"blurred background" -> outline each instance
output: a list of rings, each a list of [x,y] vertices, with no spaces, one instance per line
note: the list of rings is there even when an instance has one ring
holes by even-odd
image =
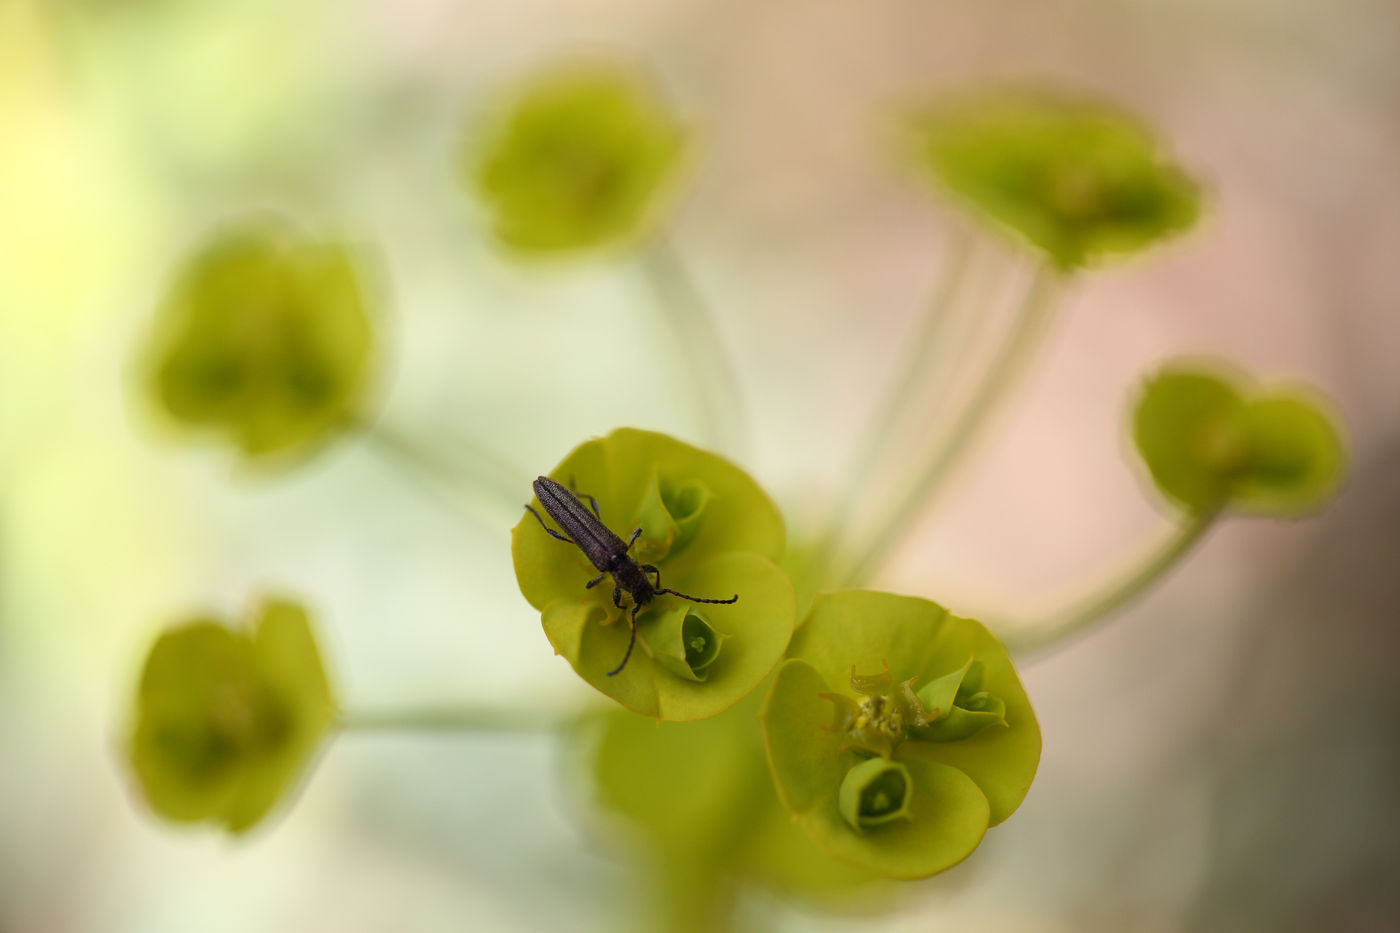
[[[468,436],[541,473],[582,439],[627,424],[695,437],[693,417],[646,346],[665,339],[635,264],[624,258],[520,268],[496,253],[452,163],[465,125],[522,72],[580,46],[618,49],[651,62],[700,140],[670,232],[714,307],[753,412],[755,446],[744,464],[796,514],[828,492],[936,278],[949,218],[891,159],[886,132],[898,104],[984,78],[1040,79],[1118,100],[1152,121],[1212,193],[1207,220],[1183,240],[1077,282],[1023,390],[881,582],[993,620],[1032,617],[1156,537],[1166,524],[1125,443],[1125,405],[1142,377],[1171,354],[1214,354],[1265,376],[1309,380],[1334,399],[1353,445],[1353,472],[1333,509],[1307,522],[1228,521],[1162,586],[1096,633],[1022,670],[1046,740],[1039,777],[1023,807],[960,868],[915,888],[910,907],[891,917],[832,917],[767,904],[764,921],[792,930],[1176,931],[1393,930],[1400,926],[1400,572],[1400,8],[1391,0],[991,0],[944,2],[529,0],[493,5],[437,1],[0,0],[0,931],[612,930],[633,922],[636,878],[581,826],[566,764],[545,738],[351,735],[330,746],[295,806],[245,840],[159,825],[136,802],[118,756],[124,713],[149,640],[191,610],[240,611],[261,591],[292,592],[315,609],[331,676],[351,709],[429,700],[574,702],[590,693],[551,651],[513,581],[504,520],[451,511],[353,437],[302,469],[273,478],[244,475],[220,451],[170,442],[133,392],[136,352],[175,263],[224,216],[269,207],[364,242],[384,310],[383,418],[451,443]]]

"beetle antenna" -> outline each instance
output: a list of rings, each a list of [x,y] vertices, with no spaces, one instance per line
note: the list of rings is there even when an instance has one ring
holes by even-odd
[[[692,602],[714,604],[732,604],[737,602],[738,598],[738,594],[728,599],[718,599],[694,597],[671,589],[663,589],[655,590],[656,595],[669,594]]]

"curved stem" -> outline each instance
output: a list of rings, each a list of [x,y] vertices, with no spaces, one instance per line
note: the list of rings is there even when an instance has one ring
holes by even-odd
[[[675,248],[663,233],[657,233],[640,253],[641,267],[663,310],[674,341],[676,355],[688,375],[693,403],[705,437],[714,445],[740,454],[748,441],[748,429],[735,369],[718,333],[706,303]]]
[[[819,553],[812,559],[819,573],[826,568],[838,543],[847,532],[860,495],[895,438],[896,430],[907,417],[921,382],[933,367],[934,375],[952,362],[943,353],[940,367],[932,362],[944,343],[953,317],[952,312],[967,277],[973,242],[965,235],[955,235],[940,271],[938,284],[917,331],[908,342],[908,349],[898,376],[888,388],[856,449],[856,456],[850,463],[837,495],[836,504],[824,530],[819,536]]]
[[[472,732],[541,732],[556,729],[566,721],[565,715],[545,711],[478,706],[442,706],[339,713],[333,726],[343,732],[394,731]]]
[[[446,456],[439,450],[421,444],[406,434],[382,422],[364,424],[361,435],[375,452],[426,481],[439,492],[449,494],[450,499],[465,493],[478,504],[491,509],[493,528],[498,518],[516,520],[525,501],[529,499],[529,472],[506,462],[497,455],[466,437],[454,437],[450,440],[454,456]]]
[[[1042,654],[1059,647],[1139,596],[1168,573],[1201,539],[1219,515],[1217,510],[1193,516],[1174,529],[1168,537],[1129,565],[1126,571],[1074,606],[1049,617],[1045,622],[1028,626],[1022,632],[1009,632],[1004,640],[1009,650],[1015,655]]]
[[[917,479],[895,506],[887,510],[873,537],[842,578],[846,584],[862,582],[881,564],[951,473],[952,469],[984,428],[996,406],[1014,383],[1040,341],[1051,318],[1058,275],[1049,267],[1042,267],[1034,274],[1013,326],[972,397],[959,414],[943,443],[932,450],[916,473]]]

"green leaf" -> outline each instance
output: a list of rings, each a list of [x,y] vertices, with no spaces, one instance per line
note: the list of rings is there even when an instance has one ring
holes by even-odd
[[[703,614],[713,629],[727,633],[722,651],[705,669],[702,682],[679,676],[640,646],[620,673],[607,676],[623,659],[629,638],[628,610],[608,610],[595,600],[561,598],[550,604],[543,613],[544,630],[556,652],[564,656],[584,680],[632,711],[663,720],[685,721],[710,717],[730,707],[760,683],[779,661],[790,637],[796,598],[786,577],[772,562],[754,553],[736,552],[722,555],[666,580],[667,585],[689,594],[725,598],[737,592],[741,599],[732,605],[703,606]],[[659,597],[638,616],[639,631],[654,625],[672,608],[684,607],[684,602],[670,595]],[[638,638],[643,645],[650,636]]]
[[[1274,393],[1252,400],[1245,410],[1245,431],[1251,453],[1250,468],[1237,478],[1232,491],[1234,504],[1242,509],[1265,514],[1291,516],[1314,511],[1330,500],[1340,484],[1346,465],[1345,447],[1334,420],[1324,409],[1322,404],[1303,391],[1287,393]]]
[[[1303,388],[1259,389],[1221,367],[1184,362],[1169,365],[1149,382],[1137,404],[1134,417],[1134,440],[1158,488],[1188,511],[1203,513],[1227,506],[1252,513],[1289,517],[1313,511],[1327,502],[1340,484],[1347,459],[1340,432],[1322,404]]]
[[[1111,254],[1130,254],[1192,226],[1200,211],[1200,187],[1167,157],[1154,134],[1141,121],[1113,106],[1041,89],[976,90],[948,97],[916,115],[912,123],[920,166],[930,179],[980,215],[1041,250],[1060,268],[1073,269],[1095,264]]]
[[[293,603],[270,599],[253,618],[254,630],[231,630],[213,620],[197,619],[164,633],[154,644],[142,673],[128,751],[130,763],[147,803],[159,816],[178,822],[213,821],[238,834],[256,825],[289,790],[309,762],[331,722],[335,708],[305,612]]]
[[[363,410],[369,385],[373,337],[353,258],[343,245],[311,240],[280,224],[246,224],[224,230],[209,240],[182,268],[160,309],[146,351],[150,391],[157,406],[178,428],[193,435],[214,437],[234,447],[244,459],[262,464],[304,457],[353,423]]]
[[[645,74],[616,62],[596,61],[560,64],[530,78],[502,111],[475,133],[462,157],[463,176],[476,190],[490,213],[494,233],[502,245],[521,256],[555,255],[630,241],[651,227],[668,183],[675,177],[686,137],[678,121]]]

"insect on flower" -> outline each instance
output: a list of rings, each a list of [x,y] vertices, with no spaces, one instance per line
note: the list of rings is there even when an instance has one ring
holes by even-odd
[[[532,484],[540,504],[566,534],[551,529],[531,505],[525,506],[551,537],[578,546],[600,574],[585,584],[588,589],[600,583],[604,576],[611,575],[614,583],[612,598],[616,607],[622,609],[621,594],[626,591],[633,603],[630,615],[630,640],[622,662],[607,675],[615,676],[626,666],[635,645],[638,611],[659,595],[669,594],[692,602],[714,604],[734,604],[739,595],[726,599],[711,599],[692,596],[662,587],[659,568],[649,564],[639,564],[627,554],[642,532],[639,526],[625,542],[602,522],[595,497],[584,494],[591,506],[591,512],[574,492],[562,484],[542,475]],[[655,583],[648,577],[655,574]]]

